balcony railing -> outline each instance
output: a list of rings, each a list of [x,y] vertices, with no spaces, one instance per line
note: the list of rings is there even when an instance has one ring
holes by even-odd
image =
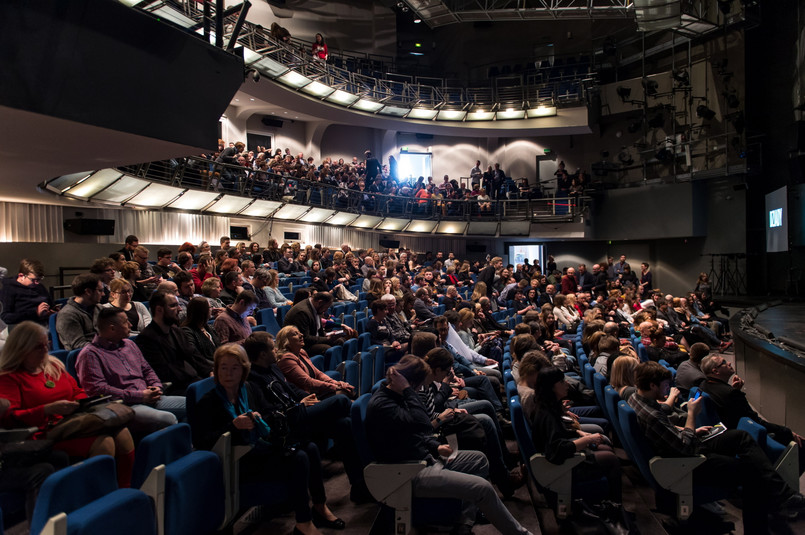
[[[190,157],[146,163],[116,168],[119,172],[148,181],[167,184],[180,191],[188,189],[219,193],[220,197],[209,205],[226,196],[234,195],[256,200],[273,201],[276,209],[264,216],[270,217],[288,204],[327,209],[341,213],[413,220],[454,221],[572,221],[583,212],[590,199],[582,195],[544,198],[537,190],[507,193],[504,199],[485,202],[474,199],[421,198],[400,194],[390,195],[350,189],[334,184],[317,180],[310,180],[237,166],[218,163],[203,158]],[[171,199],[166,199],[164,206],[169,208]],[[62,193],[70,196],[69,188]],[[244,208],[238,212],[248,211]]]

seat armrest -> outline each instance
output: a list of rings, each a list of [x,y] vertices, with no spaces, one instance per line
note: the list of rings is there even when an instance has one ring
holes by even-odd
[[[364,476],[367,487],[372,495],[377,501],[392,506],[394,505],[387,502],[397,491],[408,483],[422,470],[427,466],[425,461],[418,462],[398,463],[371,463],[364,468]]]
[[[530,459],[531,472],[541,486],[555,493],[557,497],[556,512],[557,518],[564,519],[569,515],[572,501],[572,469],[585,460],[584,453],[576,452],[574,456],[566,460],[561,464],[550,463],[543,454],[534,454]]]
[[[579,452],[572,457],[566,460],[561,464],[556,464],[547,460],[543,454],[534,454],[530,459],[531,468],[535,478],[540,485],[551,490],[556,490],[556,487],[564,486],[564,480],[575,466],[583,462],[585,458],[584,454]]]
[[[25,440],[38,431],[38,427],[26,427],[28,428],[10,429],[0,429],[0,443],[15,442]]]
[[[677,494],[690,494],[692,487],[692,473],[694,469],[706,461],[706,457],[702,455],[688,457],[662,457],[656,456],[649,460],[649,467],[652,474],[659,485],[663,488]]]
[[[240,508],[239,501],[239,493],[240,489],[239,480],[239,460],[251,450],[251,446],[242,446],[244,445],[233,446],[232,436],[230,432],[226,432],[218,439],[212,449],[221,461],[223,475],[225,498],[225,514],[221,529],[227,526],[234,518],[237,514]]]

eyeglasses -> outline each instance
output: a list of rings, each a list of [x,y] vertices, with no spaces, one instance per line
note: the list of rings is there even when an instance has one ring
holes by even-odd
[[[721,362],[714,367],[714,369],[716,369],[726,365],[730,365],[729,361],[723,360]]]
[[[26,278],[34,284],[39,284],[45,278],[43,277],[36,277],[26,276]]]

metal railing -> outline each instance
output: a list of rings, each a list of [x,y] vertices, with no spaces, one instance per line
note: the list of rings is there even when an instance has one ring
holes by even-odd
[[[413,219],[456,221],[482,220],[489,221],[570,221],[582,214],[591,199],[583,195],[575,195],[564,197],[543,197],[538,190],[532,189],[526,193],[516,192],[507,193],[499,200],[481,201],[477,199],[414,198],[412,188],[410,194],[383,194],[346,188],[326,181],[309,180],[210,161],[204,158],[189,157],[146,163],[116,168],[121,172],[151,181],[165,183],[177,187],[190,188],[279,202],[367,215]],[[412,186],[404,180],[399,189]]]
[[[266,28],[246,21],[238,35],[237,43],[265,58],[275,61],[313,80],[323,84],[383,103],[408,107],[425,106],[434,108],[465,109],[475,106],[493,110],[499,107],[530,107],[559,104],[574,105],[585,101],[588,88],[596,83],[596,75],[588,62],[560,68],[541,61],[549,67],[503,77],[496,77],[477,87],[452,85],[460,82],[438,78],[409,76],[390,73],[384,59],[367,54],[354,56],[346,53],[332,55],[331,60],[326,62],[313,58],[305,41],[285,43],[274,38]],[[200,24],[204,21],[203,5],[193,0],[162,0],[143,7],[146,12],[166,6],[179,12],[186,17]],[[238,15],[231,14],[225,18],[224,41],[229,41]],[[264,74],[271,74],[258,62],[247,59],[247,67],[254,68]]]

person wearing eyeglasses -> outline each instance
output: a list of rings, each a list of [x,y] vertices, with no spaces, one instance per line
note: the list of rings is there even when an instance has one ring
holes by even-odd
[[[109,284],[115,277],[116,272],[114,260],[108,257],[105,257],[94,260],[90,268],[90,272],[99,276],[104,288],[104,295],[101,301],[101,304],[105,304],[109,302],[110,289]]]
[[[44,277],[44,267],[40,261],[32,259],[23,259],[20,263],[17,276],[3,279],[0,294],[0,300],[2,304],[2,311],[0,318],[12,329],[14,325],[27,320],[36,322],[43,326],[47,325],[49,316],[56,312],[48,291],[41,282]]]
[[[767,421],[756,412],[749,403],[743,390],[744,382],[737,374],[731,363],[722,356],[718,354],[702,358],[701,369],[707,378],[701,385],[701,389],[708,394],[714,403],[719,417],[724,425],[729,429],[736,429],[740,420],[743,416],[750,418],[766,429],[769,435],[782,444],[786,445],[793,441],[799,446],[799,474],[805,472],[805,449],[803,449],[803,437],[794,432],[788,427]]]

